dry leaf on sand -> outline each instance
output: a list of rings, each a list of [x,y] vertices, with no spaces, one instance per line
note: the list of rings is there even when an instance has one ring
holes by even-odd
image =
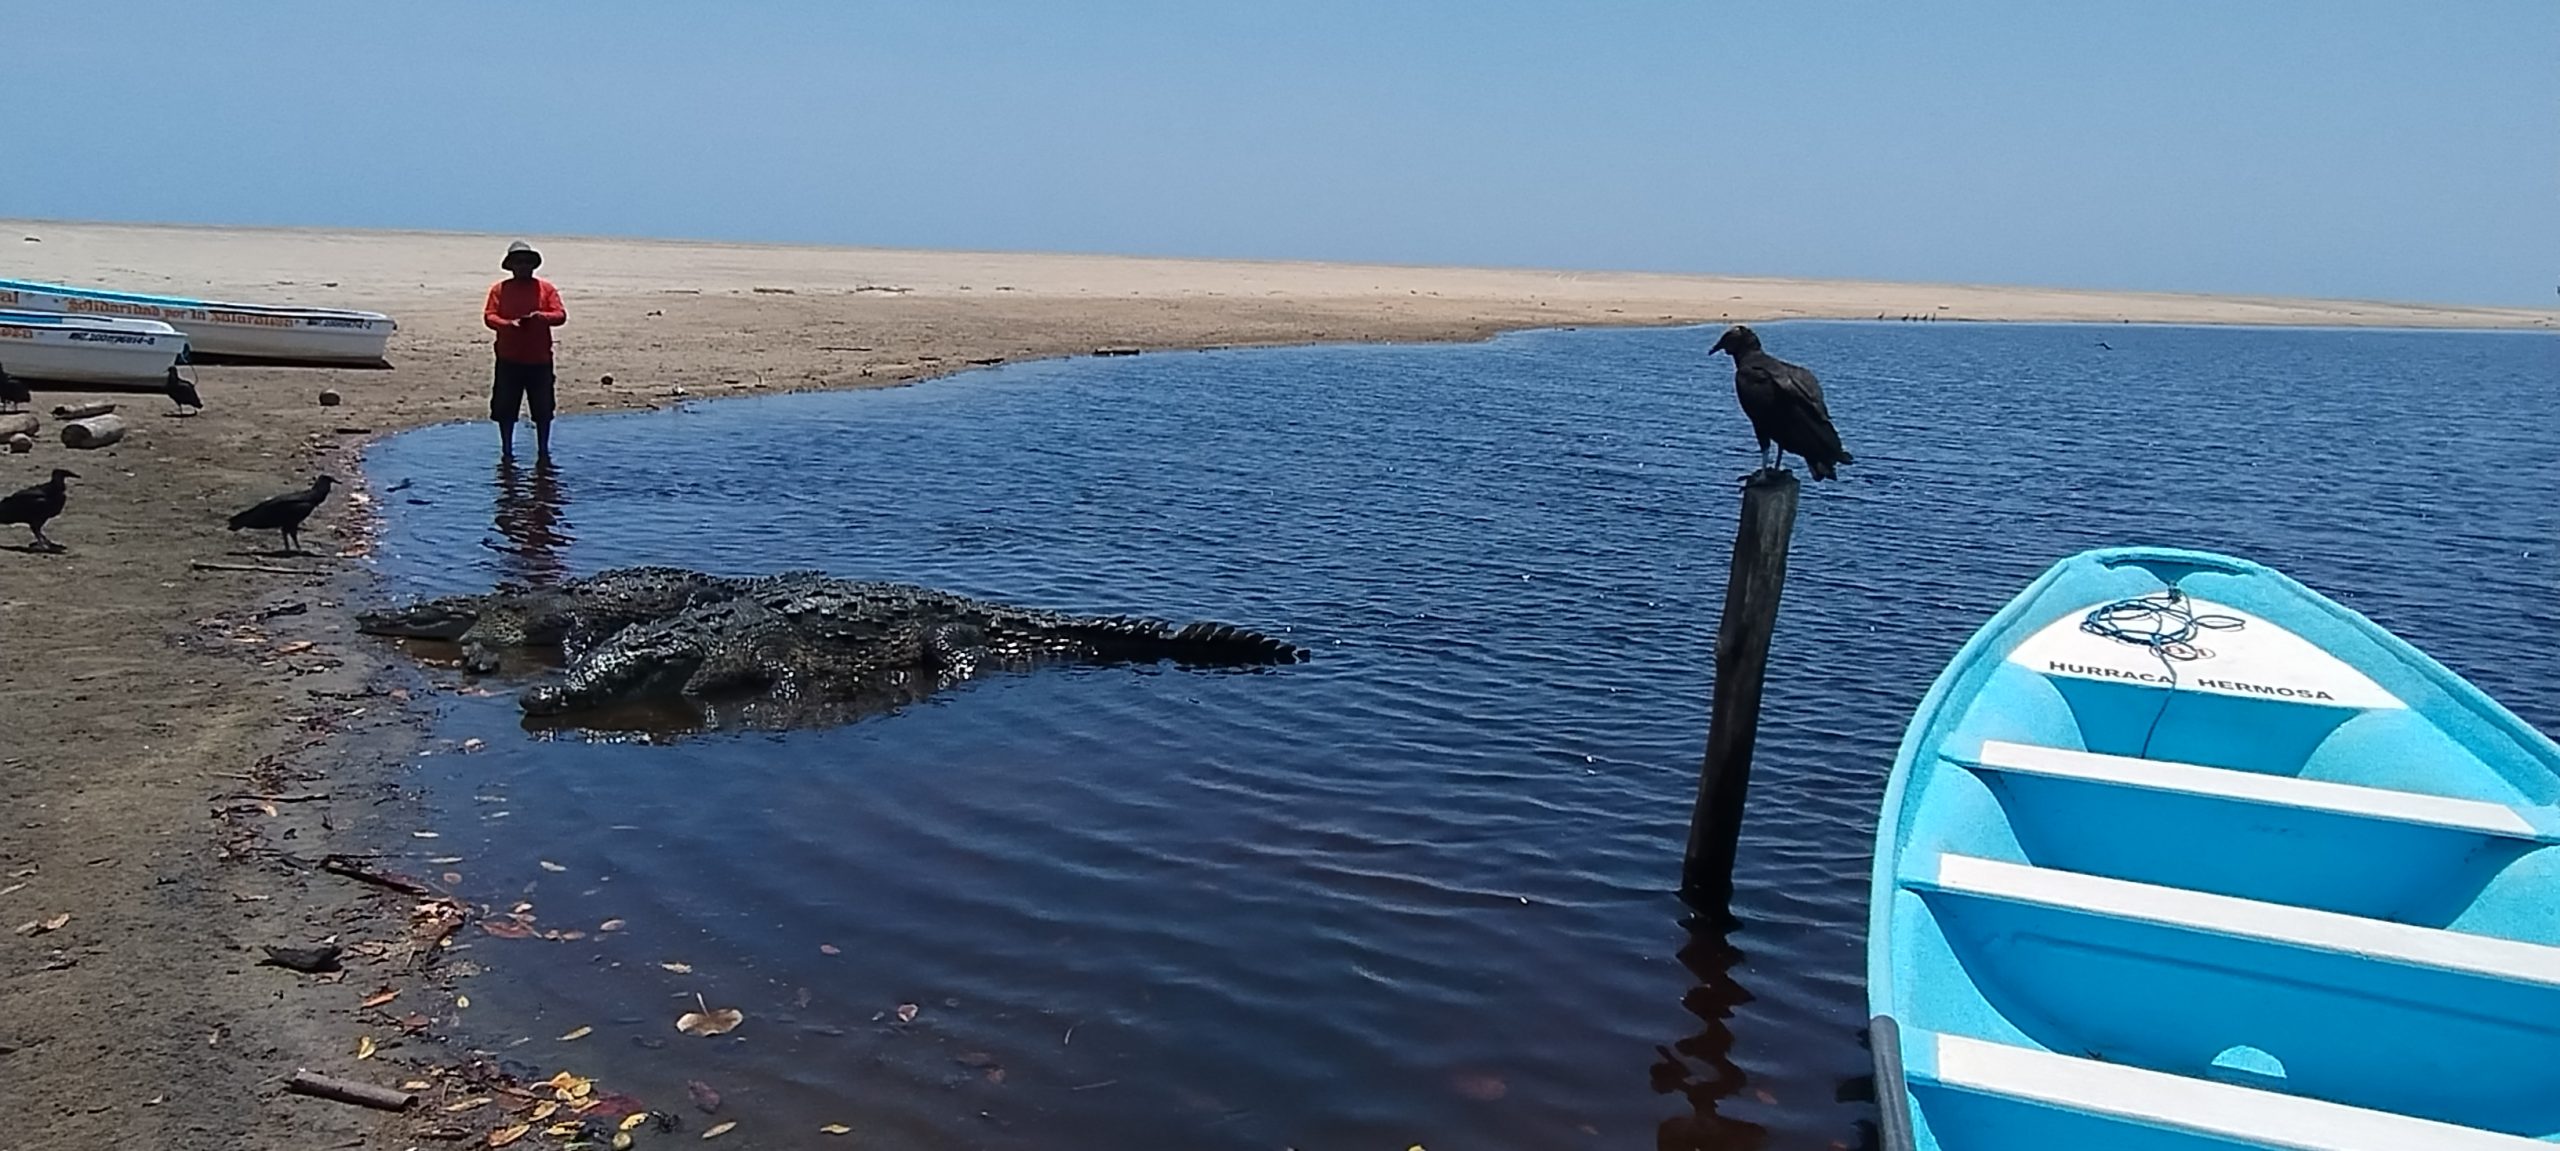
[[[919,1013],[920,1007],[912,1002],[898,1005],[895,1013],[900,1023],[911,1023]]]
[[[360,1060],[372,1058],[376,1050],[375,1041],[368,1035],[360,1036],[356,1049],[356,1058]]]
[[[646,1123],[650,1117],[647,1111],[640,1111],[625,1117],[618,1126],[620,1130],[626,1132],[634,1130]]]
[[[592,1033],[592,1026],[581,1026],[559,1036],[559,1041],[572,1041],[580,1039]]]
[[[700,1138],[707,1140],[719,1137],[737,1126],[737,1120],[725,1121],[705,1130]]]
[[[492,1131],[487,1138],[487,1146],[494,1148],[505,1147],[519,1140],[531,1130],[529,1124],[518,1124]]]
[[[363,1009],[367,1009],[379,1007],[390,1002],[398,996],[398,990],[386,988],[375,993],[361,1002],[359,1006]]]
[[[830,1123],[819,1128],[821,1133],[832,1135],[841,1135],[848,1134],[852,1130],[849,1126],[838,1123]]]

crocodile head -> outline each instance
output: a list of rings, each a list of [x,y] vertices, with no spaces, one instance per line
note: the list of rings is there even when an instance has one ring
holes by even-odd
[[[399,638],[456,641],[477,624],[487,596],[456,596],[430,600],[385,611],[360,613],[357,617],[358,629],[361,633]]]
[[[520,695],[520,707],[530,715],[557,715],[657,697],[680,696],[709,657],[716,634],[688,616],[672,622],[627,628],[573,662],[557,681],[536,686]]]

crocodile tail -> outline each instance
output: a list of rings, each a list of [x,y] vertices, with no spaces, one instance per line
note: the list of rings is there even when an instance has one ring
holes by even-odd
[[[1277,637],[1231,624],[1204,621],[1191,623],[1171,631],[1164,640],[1169,658],[1191,663],[1278,664],[1301,662],[1310,657],[1308,651]]]
[[[1101,657],[1140,660],[1167,659],[1186,664],[1210,666],[1241,666],[1294,663],[1308,659],[1311,653],[1293,644],[1260,632],[1223,623],[1197,622],[1177,626],[1161,621],[1119,616],[1078,621],[1072,630]]]

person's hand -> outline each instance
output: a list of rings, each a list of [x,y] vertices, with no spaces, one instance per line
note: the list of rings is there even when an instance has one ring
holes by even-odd
[[[531,326],[532,316],[517,317],[509,321],[510,326],[521,328]]]

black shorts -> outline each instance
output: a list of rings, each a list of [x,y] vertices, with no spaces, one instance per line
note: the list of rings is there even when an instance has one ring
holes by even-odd
[[[537,424],[548,424],[555,414],[555,372],[551,363],[521,363],[496,360],[491,396],[490,417],[493,422],[510,423],[516,422],[520,406],[529,406],[531,420]]]

